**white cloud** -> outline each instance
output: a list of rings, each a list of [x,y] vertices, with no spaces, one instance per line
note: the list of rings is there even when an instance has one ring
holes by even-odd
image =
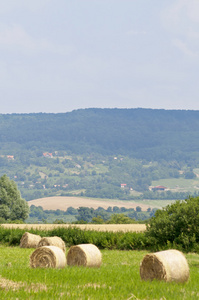
[[[172,5],[168,6],[161,16],[162,17],[162,21],[164,25],[166,30],[169,31],[170,36],[174,46],[188,57],[193,58],[198,58],[199,26],[199,0],[175,0]]]
[[[197,0],[187,0],[186,2],[187,14],[191,21],[196,22],[194,23],[199,23],[199,1]]]
[[[186,32],[187,37],[191,39],[198,40],[199,40],[199,31],[197,31],[193,29],[188,29]]]
[[[37,54],[43,52],[62,54],[67,54],[72,51],[72,47],[68,47],[59,45],[57,45],[48,40],[44,38],[35,38],[28,34],[21,26],[17,25],[13,25],[10,27],[6,27],[2,25],[0,27],[0,49],[4,48],[15,51],[18,50],[26,54]]]
[[[199,23],[199,1],[197,0],[175,0],[174,3],[166,8],[161,15],[163,21],[165,26],[170,29],[176,31],[180,31],[184,30],[184,27],[189,27],[193,25],[193,23]]]
[[[190,56],[191,57],[198,57],[198,53],[193,51],[188,47],[186,43],[178,39],[175,39],[173,42],[174,45],[181,51],[186,55]]]

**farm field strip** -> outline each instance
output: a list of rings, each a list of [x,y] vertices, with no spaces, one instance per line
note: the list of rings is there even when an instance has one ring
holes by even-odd
[[[17,229],[15,228],[31,230],[32,229],[47,230],[51,230],[55,228],[69,228],[67,227],[79,228],[83,230],[105,231],[118,232],[120,231],[125,232],[143,232],[147,229],[145,224],[1,224],[2,227],[12,229]]]
[[[41,206],[44,210],[55,210],[59,209],[61,210],[65,210],[69,207],[78,208],[84,206],[84,207],[88,207],[96,209],[99,207],[103,207],[105,209],[116,206],[120,207],[133,208],[135,209],[138,205],[139,206],[141,207],[143,211],[144,211],[148,210],[146,209],[150,207],[154,208],[152,206],[145,204],[140,203],[142,202],[130,201],[119,200],[101,199],[90,198],[76,197],[71,197],[58,196],[54,197],[49,197],[37,199],[29,201],[28,202],[29,206],[33,205],[37,206]]]
[[[177,178],[173,178],[161,179],[153,181],[152,182],[152,186],[162,185],[167,187],[168,188],[173,192],[180,192],[184,191],[185,193],[187,191],[191,192],[198,191],[199,185],[199,178],[197,175],[197,177],[193,179]]]
[[[148,199],[150,200],[137,200],[137,203],[140,207],[141,205],[139,204],[144,204],[149,206],[150,207],[159,208],[157,209],[162,209],[162,208],[167,206],[168,205],[174,204],[173,203],[177,200],[152,200]]]

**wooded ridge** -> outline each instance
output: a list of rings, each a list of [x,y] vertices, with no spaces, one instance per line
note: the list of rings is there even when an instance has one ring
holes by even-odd
[[[70,196],[77,195],[89,197],[127,200],[134,199],[183,199],[189,195],[197,195],[199,188],[199,111],[140,109],[105,109],[92,108],[88,109],[81,109],[66,113],[50,114],[45,113],[21,114],[0,114],[0,175],[6,174],[17,183],[23,197],[27,200],[52,196]]]
[[[92,108],[88,109],[81,109],[66,113],[50,114],[45,113],[25,114],[0,114],[0,150],[6,154],[8,150],[13,154],[19,150],[25,150],[32,149],[51,152],[57,150],[71,151],[72,153],[81,154],[94,152],[106,155],[115,154],[130,155],[137,158],[152,160],[163,159],[193,159],[199,154],[199,111],[146,109],[105,109]]]

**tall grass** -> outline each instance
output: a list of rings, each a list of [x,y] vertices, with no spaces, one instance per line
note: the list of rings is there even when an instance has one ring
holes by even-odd
[[[29,266],[29,257],[34,249],[21,249],[18,247],[7,247],[1,246],[0,249],[0,299],[7,299],[78,299],[94,299],[98,300],[105,299],[143,299],[147,300],[174,299],[194,300],[198,299],[199,295],[198,285],[199,277],[198,266],[199,268],[199,256],[195,254],[188,254],[187,256],[190,266],[190,280],[185,284],[170,283],[153,281],[149,282],[141,281],[139,273],[139,265],[147,251],[135,251],[101,250],[103,259],[101,268],[68,267],[61,269],[31,269]],[[8,285],[3,285],[4,281]]]

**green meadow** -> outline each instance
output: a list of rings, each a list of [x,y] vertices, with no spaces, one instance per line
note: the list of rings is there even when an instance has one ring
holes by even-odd
[[[175,192],[187,192],[191,193],[198,192],[199,188],[199,177],[197,177],[193,179],[177,178],[169,178],[152,181],[152,185],[155,186],[162,185],[170,189],[170,191]]]
[[[141,281],[139,273],[139,269],[140,263],[147,252],[145,251],[137,251],[101,250],[102,254],[102,264],[100,268],[70,267],[66,267],[63,269],[33,269],[29,267],[29,258],[34,249],[25,249],[17,247],[12,247],[0,246],[0,299],[79,299],[94,299],[98,300],[103,299],[123,299],[127,300],[134,299],[150,299],[154,300],[173,299],[199,299],[199,289],[198,285],[199,279],[199,254],[185,254],[190,267],[190,280],[186,283],[170,283],[154,281]]]

